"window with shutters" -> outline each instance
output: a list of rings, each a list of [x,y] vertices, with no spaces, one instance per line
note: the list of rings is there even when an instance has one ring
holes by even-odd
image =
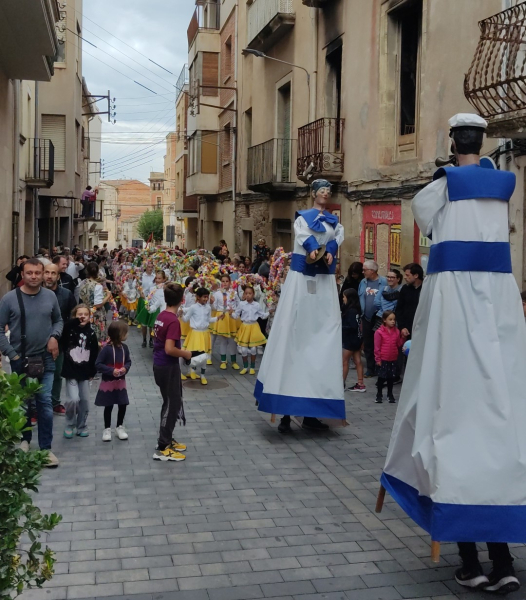
[[[201,74],[200,78],[202,86],[212,86],[210,87],[203,87],[200,93],[204,96],[218,96],[218,91],[217,87],[219,84],[219,53],[203,52],[199,53],[201,58]]]
[[[291,161],[291,84],[289,82],[278,89],[278,112],[277,117],[278,121],[277,126],[278,139],[283,140],[282,145],[282,152],[278,153],[277,161],[279,161],[278,166],[281,172],[281,181],[290,181]]]
[[[55,171],[65,171],[66,167],[66,115],[50,115],[42,114],[41,133],[42,139],[50,139],[54,146],[54,165]],[[46,171],[49,167],[46,163],[45,167]]]
[[[80,174],[82,163],[82,157],[81,134],[81,127],[77,120],[75,122],[76,134],[76,172]]]

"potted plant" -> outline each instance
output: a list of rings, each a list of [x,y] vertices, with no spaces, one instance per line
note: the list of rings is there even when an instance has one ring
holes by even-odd
[[[59,523],[62,517],[56,514],[44,515],[33,503],[30,492],[37,492],[41,468],[47,463],[47,451],[36,451],[24,452],[18,448],[27,423],[25,401],[36,394],[40,387],[38,381],[29,379],[22,384],[24,377],[15,374],[7,375],[1,372],[0,377],[0,600],[5,600],[17,597],[27,587],[42,587],[43,583],[52,577],[54,561],[53,553],[47,546],[44,551],[39,540],[41,532],[50,531]],[[21,549],[20,537],[25,534],[30,540],[29,549]]]

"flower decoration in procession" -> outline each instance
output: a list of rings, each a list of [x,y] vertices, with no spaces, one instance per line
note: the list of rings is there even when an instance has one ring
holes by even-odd
[[[278,302],[281,285],[285,269],[288,265],[292,254],[285,252],[283,248],[279,246],[275,251],[271,259],[269,278],[266,287],[266,303],[269,308],[275,308]]]
[[[234,289],[250,287],[254,288],[257,285],[259,285],[261,289],[265,289],[266,285],[266,282],[264,278],[257,274],[250,273],[241,276],[241,277],[232,283]]]

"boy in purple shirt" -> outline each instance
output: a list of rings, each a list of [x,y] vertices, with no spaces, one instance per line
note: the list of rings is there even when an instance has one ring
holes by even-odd
[[[159,314],[155,322],[154,335],[153,363],[154,379],[160,390],[163,400],[157,449],[154,453],[153,459],[163,461],[180,461],[185,460],[185,455],[180,452],[186,451],[186,445],[180,444],[173,439],[173,432],[178,418],[185,424],[186,420],[183,407],[181,374],[179,362],[180,358],[191,360],[192,353],[181,349],[181,331],[177,313],[182,301],[184,290],[178,283],[167,283],[164,288],[164,296],[167,308]]]

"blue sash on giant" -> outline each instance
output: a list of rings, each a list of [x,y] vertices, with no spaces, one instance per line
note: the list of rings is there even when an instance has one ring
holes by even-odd
[[[512,269],[510,245],[508,242],[456,241],[442,241],[431,246],[428,265],[427,274],[437,273],[447,271],[472,271],[491,272],[512,273]]]

